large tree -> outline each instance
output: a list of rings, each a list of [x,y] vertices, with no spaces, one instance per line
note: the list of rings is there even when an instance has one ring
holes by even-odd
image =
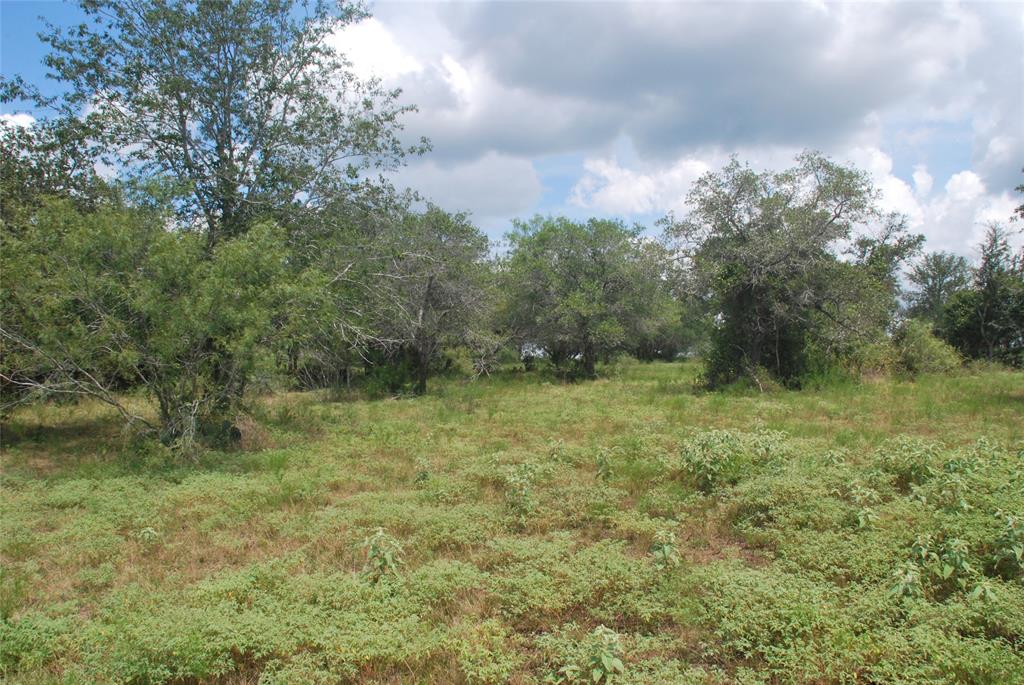
[[[366,16],[361,5],[321,0],[78,0],[89,21],[65,31],[54,27],[42,37],[52,49],[46,60],[54,76],[69,88],[60,105],[69,118],[88,111],[85,121],[115,163],[128,172],[172,177],[181,191],[178,208],[187,225],[205,233],[209,250],[222,239],[244,233],[256,218],[281,215],[293,209],[319,206],[363,181],[372,169],[395,167],[407,152],[423,149],[425,141],[408,148],[399,139],[400,116],[412,108],[397,104],[398,91],[386,91],[376,80],[359,80],[335,45],[339,29]]]
[[[971,286],[954,294],[944,309],[940,331],[947,341],[968,357],[1003,361],[1016,364],[1024,364],[1024,249],[1015,255],[1008,242],[1005,229],[996,223],[988,227],[985,238],[979,246],[980,262],[974,272]]]
[[[617,221],[592,219],[584,223],[560,217],[546,218],[538,216],[529,221],[519,222],[508,236],[509,252],[501,264],[502,285],[506,299],[505,321],[511,332],[522,344],[542,348],[550,359],[557,364],[576,360],[583,376],[594,377],[597,359],[611,352],[629,347],[629,332],[640,329],[639,320],[650,315],[660,289],[667,286],[661,278],[663,270],[651,262],[653,251],[644,250],[639,228],[627,226]]]
[[[38,104],[57,108],[58,115],[25,133],[5,131],[3,141],[18,157],[3,160],[29,192],[5,182],[2,191],[25,210],[5,214],[5,275],[15,272],[15,260],[39,266],[53,283],[58,310],[46,309],[45,282],[33,277],[6,281],[5,304],[12,306],[2,322],[5,387],[92,394],[115,402],[110,374],[128,374],[147,387],[159,403],[163,433],[171,440],[231,425],[258,360],[268,346],[312,321],[333,334],[363,331],[362,307],[349,295],[368,292],[368,282],[353,284],[354,276],[374,271],[364,247],[374,241],[345,242],[362,231],[341,208],[391,193],[373,174],[393,167],[425,144],[402,145],[398,93],[356,77],[335,47],[339,29],[366,16],[361,6],[340,2],[288,0],[78,0],[89,21],[67,30],[52,28],[43,38],[52,48],[46,62],[68,91],[58,100],[36,97]],[[135,207],[129,210],[114,196],[109,203],[83,203],[94,183],[94,150],[117,172]],[[0,97],[23,97],[33,89],[18,80],[4,82]],[[56,212],[38,199],[53,192],[77,202]],[[289,285],[287,302],[277,295],[278,275]],[[144,286],[152,282],[165,286],[164,301]],[[319,258],[340,245],[343,258],[330,261]],[[351,342],[340,337],[329,344],[346,352]],[[53,244],[39,226],[67,241]],[[140,220],[143,205],[154,210]]]
[[[237,239],[224,242],[208,253],[202,235],[165,229],[167,217],[151,210],[109,206],[84,214],[66,200],[45,200],[20,231],[0,233],[0,268],[4,275],[0,296],[0,343],[5,349],[0,371],[0,409],[35,396],[93,397],[116,407],[129,423],[157,431],[165,442],[188,446],[203,438],[218,440],[230,437],[232,414],[274,330],[273,319],[296,296],[297,284],[286,276],[287,248],[281,231],[269,223],[259,225]],[[120,382],[139,383],[157,404],[157,423],[122,401]]]
[[[807,368],[809,352],[830,355],[884,325],[893,305],[894,269],[919,243],[919,238],[907,235],[898,217],[884,217],[874,209],[875,192],[865,172],[837,164],[817,153],[802,153],[793,168],[779,172],[758,172],[734,159],[720,171],[708,173],[696,182],[688,198],[688,213],[681,219],[667,218],[667,232],[676,242],[692,296],[704,300],[717,320],[706,378],[713,385],[748,375],[755,377],[761,367],[785,381],[795,381]],[[853,261],[838,260],[836,253],[843,243],[852,243]]]
[[[414,392],[425,394],[430,369],[443,347],[467,343],[473,334],[486,325],[485,315],[492,298],[489,286],[488,240],[465,214],[447,212],[431,204],[423,213],[407,211],[388,237],[388,259],[382,263],[381,287],[375,288],[374,310],[378,318],[374,325],[382,343],[407,358],[414,375]]]
[[[936,324],[941,322],[943,311],[953,295],[967,287],[971,276],[969,264],[964,257],[944,252],[932,252],[923,256],[909,271],[908,278],[915,288],[908,295],[908,313]]]

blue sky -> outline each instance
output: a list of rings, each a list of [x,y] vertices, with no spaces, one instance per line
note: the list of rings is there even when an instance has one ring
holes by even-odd
[[[809,2],[500,2],[378,2],[371,6],[374,18],[338,33],[335,44],[353,60],[357,72],[403,88],[405,101],[420,107],[406,122],[410,138],[427,135],[435,146],[431,153],[410,163],[397,177],[451,210],[469,210],[492,238],[502,235],[513,218],[540,213],[608,216],[651,225],[668,211],[685,211],[684,198],[692,180],[735,155],[761,168],[784,168],[801,149],[814,148],[869,171],[880,188],[884,207],[908,214],[912,227],[928,235],[929,247],[969,254],[988,221],[1007,220],[1020,197],[1012,188],[1024,180],[1024,5],[1019,3],[895,2],[840,4]],[[74,24],[82,17],[73,5],[42,0],[0,0],[1,70],[45,86],[39,14],[58,25]]]

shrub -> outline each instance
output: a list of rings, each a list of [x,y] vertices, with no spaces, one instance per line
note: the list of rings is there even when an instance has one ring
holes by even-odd
[[[680,450],[679,467],[702,493],[709,494],[724,486],[736,483],[757,464],[768,460],[780,453],[785,441],[785,435],[779,432],[743,433],[721,430],[711,430],[698,433],[683,441]]]
[[[399,567],[403,564],[401,544],[394,538],[386,533],[382,528],[378,528],[375,533],[367,538],[363,544],[367,559],[363,574],[375,585],[390,576],[398,577]]]
[[[900,436],[886,442],[874,455],[874,461],[884,473],[895,478],[894,486],[901,492],[908,493],[911,487],[923,484],[935,475],[939,452],[939,446],[906,436]]]
[[[680,558],[676,541],[676,537],[674,533],[670,531],[662,529],[655,534],[650,550],[654,563],[655,567],[662,571],[678,566],[680,563]]]
[[[924,322],[916,320],[908,320],[901,324],[893,336],[892,342],[895,352],[895,366],[898,371],[913,376],[923,373],[942,373],[951,371],[959,367],[962,361],[955,349],[935,336],[932,332],[929,325]]]
[[[233,423],[245,390],[263,361],[261,344],[273,334],[275,318],[284,314],[283,305],[299,286],[284,280],[287,248],[283,233],[271,224],[256,225],[245,235],[208,250],[204,238],[194,232],[166,230],[164,218],[155,212],[110,208],[87,215],[78,214],[70,204],[56,201],[44,206],[17,236],[5,236],[2,267],[7,281],[19,283],[17,288],[4,291],[1,333],[8,351],[1,372],[17,386],[38,388],[39,393],[90,396],[116,407],[129,425],[160,435],[163,442],[188,449],[198,442],[222,443],[239,437]],[[158,405],[159,426],[128,408],[111,389],[129,383],[141,383]]]
[[[533,464],[522,464],[512,467],[505,476],[505,496],[506,508],[514,518],[519,527],[525,526],[527,518],[536,511],[537,503],[533,491],[533,487],[537,473],[537,467]]]
[[[613,630],[603,625],[598,625],[582,643],[560,644],[559,636],[550,636],[545,642],[559,651],[559,656],[563,663],[557,670],[546,677],[544,682],[555,684],[588,683],[595,685],[614,683],[619,676],[626,674],[622,659],[623,653],[620,636]],[[564,627],[569,630],[576,629],[573,624]]]

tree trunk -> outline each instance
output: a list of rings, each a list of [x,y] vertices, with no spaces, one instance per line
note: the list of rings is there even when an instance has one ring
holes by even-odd
[[[415,394],[420,395],[426,394],[429,369],[429,353],[424,345],[418,345],[416,352],[416,384],[414,390]]]
[[[585,377],[590,378],[596,377],[596,352],[592,344],[588,343],[584,345],[582,363],[583,361],[583,373]]]

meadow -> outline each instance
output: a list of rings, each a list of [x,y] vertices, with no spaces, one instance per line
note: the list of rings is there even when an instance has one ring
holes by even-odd
[[[704,393],[695,389],[697,363],[621,363],[602,369],[602,379],[572,384],[531,373],[499,375],[489,380],[439,379],[427,396],[401,400],[295,393],[264,398],[252,410],[240,449],[184,459],[149,443],[133,443],[121,433],[118,416],[99,405],[35,406],[18,410],[5,427],[1,502],[0,679],[10,683],[877,683],[1022,683],[1024,667],[1024,374],[978,365],[954,374],[840,383],[797,391]]]

